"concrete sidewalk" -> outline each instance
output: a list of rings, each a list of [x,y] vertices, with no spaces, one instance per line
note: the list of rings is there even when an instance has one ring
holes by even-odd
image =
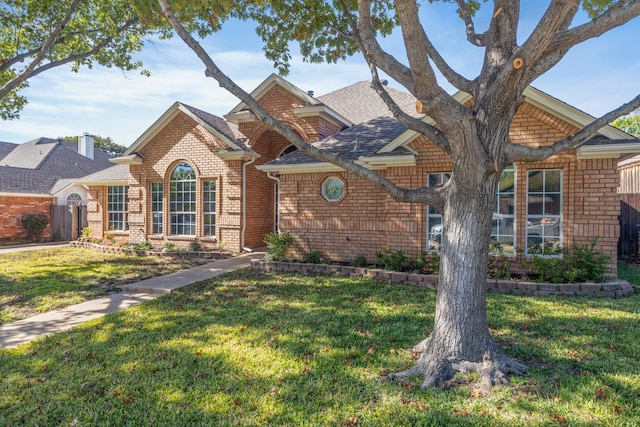
[[[189,269],[141,281],[123,286],[123,292],[45,313],[13,323],[0,326],[0,349],[17,346],[28,342],[45,335],[66,330],[84,322],[139,304],[193,283],[209,279],[237,269],[249,266],[251,259],[262,258],[265,254],[261,252],[254,252],[216,261]]]

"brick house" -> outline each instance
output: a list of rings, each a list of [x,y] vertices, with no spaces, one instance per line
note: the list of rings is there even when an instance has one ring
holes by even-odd
[[[0,142],[0,241],[9,242],[22,241],[28,236],[20,221],[25,214],[45,214],[49,219],[49,225],[43,234],[43,239],[70,240],[71,224],[66,223],[69,219],[65,214],[68,205],[86,205],[87,199],[86,188],[70,182],[74,179],[113,166],[107,153],[94,148],[92,136],[86,134],[79,137],[79,144],[46,138],[40,138],[21,144]]]
[[[173,241],[182,246],[196,239],[205,246],[224,242],[227,249],[238,251],[261,246],[265,234],[276,229],[289,231],[296,237],[296,256],[318,249],[329,259],[347,261],[364,254],[371,261],[382,248],[401,249],[413,258],[425,250],[438,250],[442,227],[439,212],[424,205],[399,203],[368,182],[327,163],[312,159],[293,149],[287,141],[261,123],[241,102],[222,119],[177,102],[115,161],[131,167],[126,186],[90,186],[89,220],[96,238],[110,229],[133,242],[148,240],[154,242]],[[619,228],[619,210],[617,162],[622,154],[640,153],[640,141],[607,125],[586,144],[539,163],[517,163],[503,173],[494,216],[493,237],[516,262],[524,261],[527,255],[546,252],[561,245],[583,244],[598,236],[598,249],[615,257]],[[317,97],[273,74],[251,93],[273,115],[287,124],[307,141],[343,155],[407,187],[437,185],[448,178],[451,167],[448,157],[428,140],[397,122],[366,81]],[[590,116],[531,87],[525,93],[526,99],[511,126],[512,141],[529,145],[545,145],[570,135],[594,119]],[[397,103],[406,111],[415,113],[415,99],[408,94],[388,88]],[[128,220],[121,223],[110,222],[109,200],[117,200]],[[470,102],[468,95],[456,94],[459,103]]]

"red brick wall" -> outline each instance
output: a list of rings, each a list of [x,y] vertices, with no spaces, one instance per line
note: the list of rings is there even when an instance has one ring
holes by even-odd
[[[281,176],[281,228],[291,232],[296,238],[296,257],[312,250],[321,250],[326,257],[336,260],[352,260],[358,255],[365,255],[369,261],[375,260],[375,253],[385,248],[401,249],[410,256],[416,257],[426,247],[426,207],[422,205],[398,203],[372,184],[348,173],[287,174]],[[540,163],[516,163],[516,246],[525,249],[526,200],[526,183],[527,169],[563,169],[563,245],[584,244],[598,236],[597,249],[613,257],[612,270],[615,274],[615,259],[617,249],[619,202],[616,192],[619,180],[616,170],[617,159],[577,160],[573,149]],[[575,127],[531,105],[525,104],[516,116],[511,129],[511,137],[514,142],[533,146],[550,144],[576,131]],[[392,168],[379,172],[402,186],[411,188],[425,185],[428,173],[451,171],[450,161],[444,153],[421,136],[409,145],[419,153],[416,167]],[[328,202],[321,196],[321,183],[329,176],[340,176],[346,184],[347,196],[337,203]],[[513,266],[526,261],[524,255],[520,254],[512,259]]]
[[[45,214],[49,219],[49,224],[51,220],[51,209],[54,199],[47,197],[26,197],[6,196],[0,195],[0,240],[20,242],[25,240],[27,236],[27,232],[24,228],[21,222],[22,216],[29,214]],[[50,223],[44,231],[42,237],[43,242],[49,240],[50,236]]]

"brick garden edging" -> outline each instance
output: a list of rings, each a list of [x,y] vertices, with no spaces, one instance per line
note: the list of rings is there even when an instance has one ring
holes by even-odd
[[[297,273],[305,275],[316,274],[332,274],[341,276],[373,278],[390,283],[402,283],[423,288],[437,289],[438,281],[438,275],[433,275],[399,272],[370,268],[365,268],[328,264],[316,264],[289,262],[266,262],[254,259],[250,262],[253,269],[268,272],[276,272]],[[572,283],[560,284],[505,280],[497,280],[487,279],[487,291],[508,294],[538,296],[570,296],[574,295],[592,297],[622,297],[632,295],[635,289],[627,281],[615,279],[602,283]]]
[[[79,241],[70,241],[69,246],[74,247],[88,249],[103,253],[120,254],[143,256],[158,256],[163,257],[186,258],[219,259],[228,258],[230,255],[226,253],[216,252],[207,252],[178,251],[166,252],[154,251],[138,250],[130,248],[104,245],[89,242]]]

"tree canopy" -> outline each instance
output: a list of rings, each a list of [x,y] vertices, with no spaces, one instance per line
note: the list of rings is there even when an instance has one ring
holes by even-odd
[[[7,120],[17,118],[27,102],[26,98],[20,95],[20,91],[29,85],[27,80],[47,70],[67,64],[75,73],[83,66],[90,68],[95,64],[127,70],[138,69],[143,65],[131,55],[142,48],[145,36],[151,34],[151,29],[142,27],[136,14],[127,0],[93,0],[89,1],[71,0],[8,0],[0,3],[0,118]]]
[[[640,113],[636,113],[634,114],[625,116],[617,119],[613,121],[612,125],[640,139]]]

